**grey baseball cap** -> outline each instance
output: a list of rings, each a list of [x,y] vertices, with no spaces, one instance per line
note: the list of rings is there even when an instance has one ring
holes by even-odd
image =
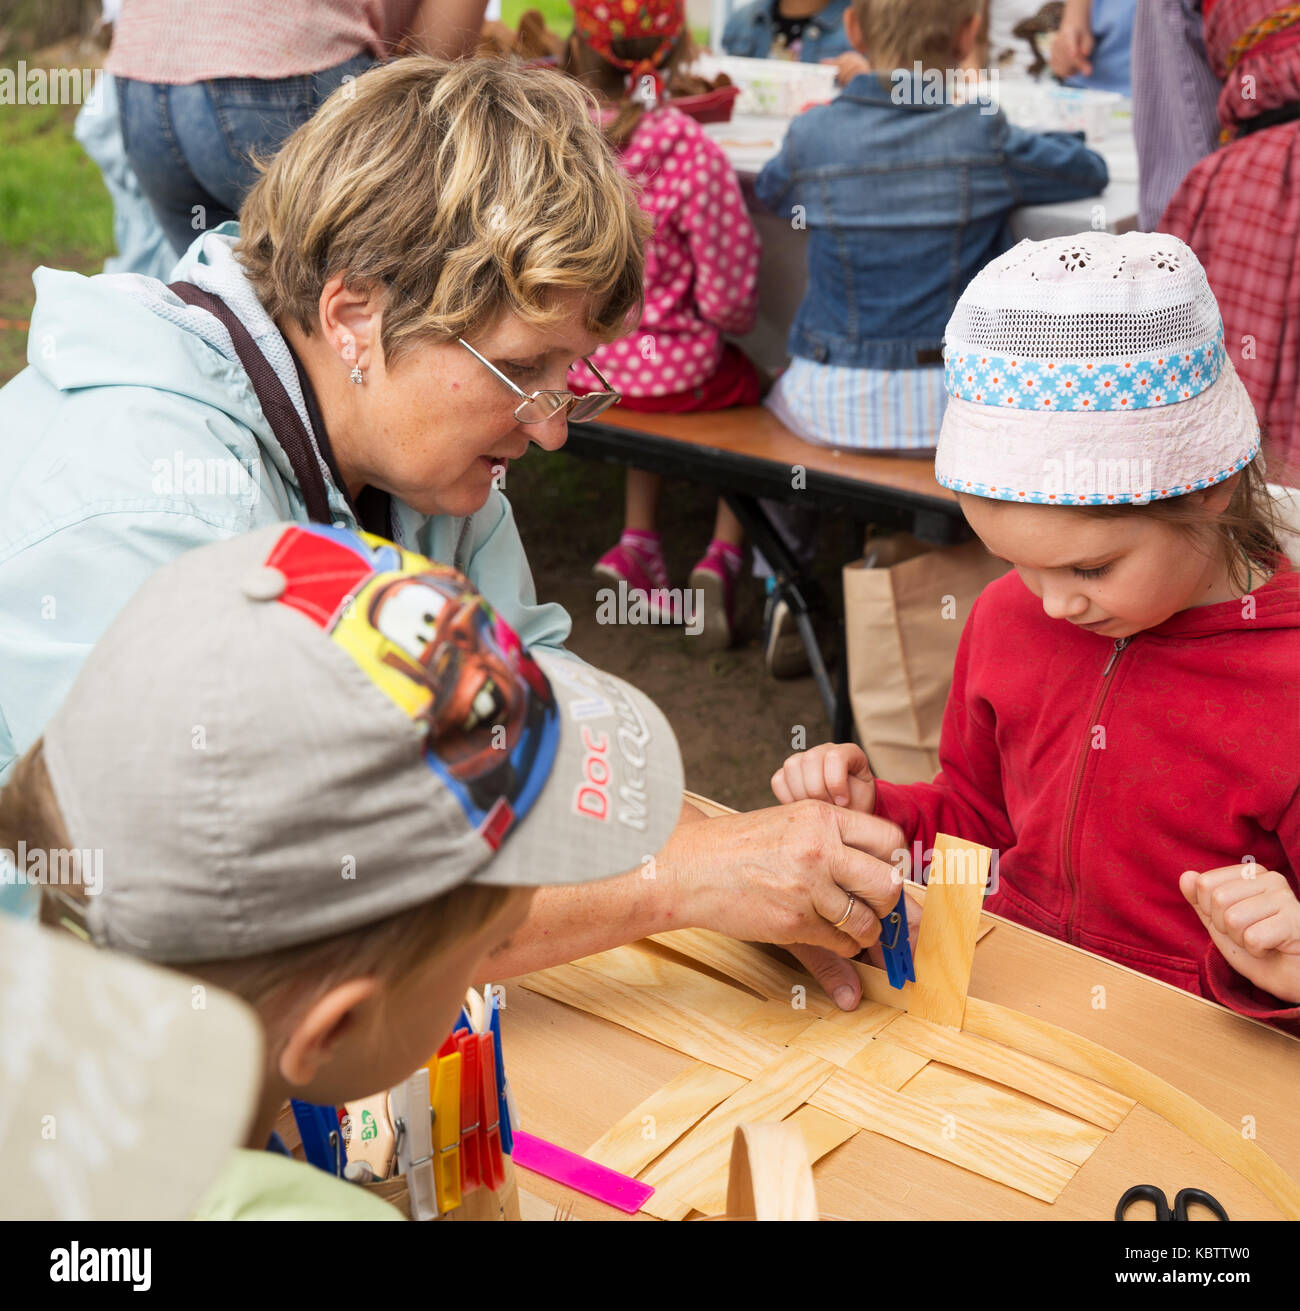
[[[415,907],[462,883],[541,886],[581,883],[644,867],[675,827],[682,803],[683,773],[674,734],[656,705],[627,683],[569,656],[528,650],[459,573],[369,535],[314,525],[277,525],[190,552],[151,575],[99,640],[44,734],[47,770],[73,847],[100,864],[100,891],[86,900],[86,928],[96,942],[164,963],[232,959],[322,939]]]

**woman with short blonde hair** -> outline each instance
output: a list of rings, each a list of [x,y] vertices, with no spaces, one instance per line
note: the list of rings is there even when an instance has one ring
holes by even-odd
[[[540,604],[502,486],[510,459],[565,443],[567,422],[593,418],[619,396],[610,388],[577,398],[565,385],[570,366],[626,332],[640,306],[647,219],[599,128],[590,96],[564,74],[493,60],[448,64],[416,57],[377,68],[340,88],[272,159],[246,199],[240,221],[200,235],[164,285],[156,279],[37,270],[29,367],[0,392],[0,783],[41,732],[101,631],[154,568],[192,548],[275,522],[312,521],[363,529],[459,569],[528,645],[561,649],[571,625],[561,606]],[[689,923],[770,941],[819,944],[818,977],[856,1003],[858,978],[844,960],[879,935],[877,915],[898,898],[891,867],[869,853],[893,837],[865,838],[874,820],[812,803],[708,822],[688,805],[675,836],[641,869],[599,886],[548,890],[498,974],[515,974]],[[593,822],[637,826],[635,798],[613,797]],[[590,742],[593,751],[637,753],[637,727]],[[212,696],[238,698],[239,669]],[[159,823],[204,823],[205,816],[159,814]]]

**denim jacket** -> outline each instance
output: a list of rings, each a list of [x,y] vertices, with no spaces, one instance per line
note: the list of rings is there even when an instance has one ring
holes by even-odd
[[[779,152],[761,171],[754,187],[762,203],[808,229],[808,287],[787,340],[792,355],[851,367],[893,369],[938,364],[945,325],[967,283],[984,264],[1008,247],[1006,222],[1014,207],[1083,198],[1100,192],[1109,181],[1105,161],[1073,133],[1031,133],[1015,127],[988,103],[921,103],[923,90],[909,74],[898,86],[896,104],[889,85],[873,74],[860,74],[829,104],[812,108],[792,121]]]
[[[755,0],[731,14],[724,28],[722,46],[727,55],[757,58],[768,57],[775,34],[775,28],[772,17],[773,0]],[[851,49],[843,23],[843,17],[850,0],[830,0],[826,7],[813,18],[804,30],[800,51],[800,61],[813,63],[845,53]]]

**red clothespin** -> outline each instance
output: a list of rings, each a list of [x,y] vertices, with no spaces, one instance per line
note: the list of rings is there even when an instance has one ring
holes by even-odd
[[[483,1185],[484,1180],[481,1163],[481,1149],[479,1141],[482,1121],[480,1111],[481,1085],[479,1036],[467,1031],[459,1031],[453,1035],[462,1057],[461,1088],[461,1141],[460,1160],[462,1193],[467,1194]]]
[[[497,1088],[495,1055],[493,1036],[489,1033],[476,1036],[480,1047],[480,1097],[479,1106],[481,1162],[481,1175],[484,1186],[496,1190],[504,1184],[505,1177],[499,1118],[499,1101]]]

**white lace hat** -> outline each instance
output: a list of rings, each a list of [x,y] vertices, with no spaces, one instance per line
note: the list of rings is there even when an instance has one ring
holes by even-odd
[[[936,454],[936,477],[943,486],[989,498],[1052,504],[1142,503],[1182,495],[1219,483],[1246,465],[1259,451],[1259,426],[1248,395],[1226,353],[1220,313],[1200,262],[1186,245],[1168,234],[1091,232],[1039,242],[1023,241],[980,271],[960,298],[945,333],[945,379],[949,398]]]

